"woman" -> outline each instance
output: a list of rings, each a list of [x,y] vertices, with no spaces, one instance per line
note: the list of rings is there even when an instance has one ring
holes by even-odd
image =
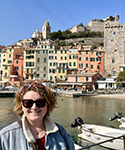
[[[18,116],[23,118],[17,122],[14,122],[14,123],[6,127],[0,131],[0,150],[34,150],[74,150],[74,145],[72,140],[70,136],[62,126],[58,124],[53,122],[49,117],[49,116],[55,107],[56,107],[57,103],[56,99],[52,91],[41,83],[37,81],[33,81],[25,86],[15,94],[15,104],[14,109]]]

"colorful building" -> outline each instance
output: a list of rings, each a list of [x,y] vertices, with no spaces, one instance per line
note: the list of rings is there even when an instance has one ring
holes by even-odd
[[[103,48],[96,49],[92,49],[91,46],[84,46],[78,45],[78,70],[81,72],[86,72],[91,73],[100,72],[103,76],[104,74],[104,52]]]

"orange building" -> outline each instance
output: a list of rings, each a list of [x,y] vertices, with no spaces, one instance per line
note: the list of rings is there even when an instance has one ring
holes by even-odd
[[[84,46],[78,45],[78,61],[77,65],[78,63],[77,69],[78,67],[78,71],[82,72],[86,72],[91,73],[100,72],[103,76],[104,74],[104,50],[102,48],[96,49],[92,49],[91,46]]]

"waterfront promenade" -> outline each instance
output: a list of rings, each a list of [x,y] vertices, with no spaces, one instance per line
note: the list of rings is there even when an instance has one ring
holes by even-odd
[[[110,97],[108,96],[114,97],[115,94],[115,96],[118,95],[116,96],[120,95],[119,96],[123,94],[124,94],[123,98],[125,95],[125,91],[121,89],[119,90],[98,90],[85,92],[81,91],[77,91],[71,90],[72,91],[60,90],[53,90],[53,92],[57,95],[62,96],[73,97],[88,96],[97,96],[95,97],[100,96],[102,96],[105,97],[103,96],[107,97],[105,96]]]

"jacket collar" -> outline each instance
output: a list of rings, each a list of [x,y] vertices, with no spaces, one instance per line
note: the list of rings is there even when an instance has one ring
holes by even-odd
[[[28,142],[34,142],[35,144],[36,141],[31,132],[28,126],[27,120],[25,116],[23,114],[22,119],[22,125],[24,133],[25,136]],[[45,120],[46,133],[48,136],[49,133],[53,133],[57,131],[58,130],[60,129],[56,126],[56,125],[51,119],[50,117],[46,117]]]

